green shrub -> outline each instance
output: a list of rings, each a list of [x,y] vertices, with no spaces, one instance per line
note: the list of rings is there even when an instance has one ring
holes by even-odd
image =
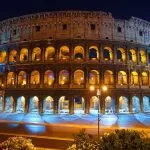
[[[0,144],[0,149],[3,150],[35,150],[35,148],[30,139],[28,139],[21,137],[10,137],[9,139],[1,143]]]

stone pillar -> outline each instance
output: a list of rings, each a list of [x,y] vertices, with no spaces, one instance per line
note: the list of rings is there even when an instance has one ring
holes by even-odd
[[[40,114],[43,113],[43,99],[42,98],[44,97],[40,96],[39,97],[39,112]]]
[[[59,98],[58,97],[54,97],[54,107],[53,105],[54,109],[54,114],[58,114],[58,108]]]
[[[132,96],[130,94],[128,97],[128,102],[129,112],[132,113]]]
[[[141,112],[144,112],[144,107],[143,98],[143,94],[140,94],[140,108]]]
[[[100,102],[100,110],[102,114],[105,114],[105,100],[104,96],[100,96],[100,100],[99,98]]]
[[[119,113],[119,96],[116,96],[115,94],[115,107],[116,105],[115,109],[116,113]]]
[[[69,99],[69,114],[74,114],[74,101],[73,96],[70,96]]]
[[[86,96],[85,99],[85,114],[89,114],[90,102],[90,97]]]
[[[16,112],[17,102],[17,97],[15,96],[13,96],[13,112]]]
[[[29,111],[29,103],[30,105],[29,97],[27,96],[25,96],[25,113],[28,113]]]
[[[40,71],[40,87],[43,87],[44,83],[44,73],[42,68]]]
[[[5,101],[6,97],[5,94],[2,98],[2,110],[4,113],[5,109]]]

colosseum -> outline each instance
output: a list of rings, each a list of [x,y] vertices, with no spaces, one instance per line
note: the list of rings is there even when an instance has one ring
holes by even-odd
[[[0,22],[0,111],[5,112],[9,112],[27,113],[29,112],[55,114],[96,114],[100,103],[100,111],[102,114],[123,113],[127,113],[150,112],[150,22],[134,17],[127,20],[116,19],[109,13],[98,11],[59,11],[55,12],[46,12],[22,16],[8,19]],[[102,91],[103,84],[108,87],[107,91]],[[95,91],[90,91],[90,87],[94,87]],[[101,91],[100,96],[96,91]]]

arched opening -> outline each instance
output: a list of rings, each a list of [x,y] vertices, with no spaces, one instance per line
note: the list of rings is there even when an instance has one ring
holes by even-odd
[[[9,72],[7,75],[7,85],[14,85],[15,81],[15,76],[14,72]]]
[[[39,100],[37,96],[33,96],[35,97],[30,98],[29,111],[30,112],[37,112],[35,113],[39,112]]]
[[[14,108],[13,107],[14,100],[12,96],[8,96],[7,98],[6,96],[5,103],[5,111],[8,112],[13,112]]]
[[[103,52],[103,57],[105,61],[112,61],[113,59],[113,53],[111,48],[109,47],[104,47]]]
[[[51,86],[54,82],[54,72],[50,70],[47,70],[44,74],[44,85]]]
[[[150,112],[150,97],[146,96],[144,96],[143,99],[143,103],[144,109],[143,107],[144,112]]]
[[[81,70],[76,70],[74,73],[74,84],[75,84],[79,85],[84,84],[84,72]]]
[[[98,100],[99,100],[97,96],[93,96],[92,98],[91,96],[90,103],[90,113],[93,114],[97,114],[98,112]],[[99,107],[100,109],[100,106]]]
[[[74,113],[77,114],[84,114],[85,104],[84,98],[79,96],[80,97],[75,97],[74,102]]]
[[[26,48],[22,48],[20,52],[20,62],[23,62],[28,61],[28,49]]]
[[[3,111],[3,98],[4,97],[0,96],[0,112]]]
[[[37,71],[32,71],[31,76],[30,84],[35,85],[41,84],[40,83],[40,73]]]
[[[129,112],[128,105],[128,99],[126,97],[122,96],[119,98],[119,113],[128,113]]]
[[[41,59],[41,49],[38,47],[37,47],[33,49],[32,54],[32,61],[40,61]]]
[[[118,74],[118,85],[127,85],[127,76],[126,72],[123,71],[119,71]]]
[[[97,46],[91,46],[89,49],[89,58],[90,60],[94,60],[99,59],[99,54]]]
[[[17,101],[17,106],[16,111],[20,113],[25,111],[25,98],[26,97],[22,96],[18,98]]]
[[[74,49],[74,58],[77,60],[82,60],[84,57],[84,48],[81,46],[76,46]]]
[[[118,62],[125,62],[126,58],[125,50],[122,48],[118,48],[117,51],[117,58]]]
[[[140,62],[144,64],[146,64],[147,60],[146,58],[146,54],[144,50],[140,50],[139,57]]]
[[[132,86],[139,85],[139,80],[138,73],[134,71],[132,71],[131,74],[131,84]]]
[[[89,73],[89,84],[92,85],[98,85],[99,83],[99,72],[96,70],[91,70]]]
[[[55,56],[55,48],[51,46],[50,46],[46,48],[45,55],[45,60],[49,61],[50,60],[54,60]]]
[[[48,96],[44,99],[43,110],[44,113],[48,113],[53,114],[53,110],[54,102],[53,98],[50,96]]]
[[[11,50],[9,56],[9,62],[16,62],[17,60],[17,51],[15,50]]]
[[[140,112],[140,102],[139,97],[135,96],[133,96],[132,99],[132,112],[136,113],[139,112]]]
[[[104,74],[104,84],[107,85],[113,85],[114,83],[114,76],[112,71],[108,70],[106,70]]]
[[[25,71],[20,71],[18,75],[18,85],[25,87],[24,86],[26,85],[27,81],[27,75]]]
[[[58,109],[59,114],[66,114],[67,113],[68,115],[69,111],[69,99],[66,98],[66,96],[61,96],[59,99],[59,111]]]
[[[109,96],[108,95],[105,99],[105,114],[113,114],[115,111],[115,101]]]
[[[63,70],[59,72],[59,84],[61,85],[65,85],[69,83],[69,72],[67,70]]]
[[[137,61],[136,51],[134,49],[130,49],[129,52],[129,61],[136,63]]]
[[[141,77],[141,82],[143,86],[146,85],[150,84],[149,83],[148,73],[146,72],[142,72]]]
[[[0,54],[0,63],[4,63],[6,61],[6,57],[7,55],[6,51],[1,51]]]
[[[60,49],[59,55],[59,59],[65,60],[69,60],[70,56],[70,52],[69,47],[65,46],[62,46]]]

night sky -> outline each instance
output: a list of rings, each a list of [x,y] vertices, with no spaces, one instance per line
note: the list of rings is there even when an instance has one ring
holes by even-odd
[[[116,18],[124,19],[128,19],[132,16],[138,17],[148,21],[150,21],[150,0],[1,0],[0,7],[1,5],[0,12],[0,20],[3,20],[12,17],[29,14],[39,12],[51,11],[62,10],[90,10],[112,12],[113,16]]]

